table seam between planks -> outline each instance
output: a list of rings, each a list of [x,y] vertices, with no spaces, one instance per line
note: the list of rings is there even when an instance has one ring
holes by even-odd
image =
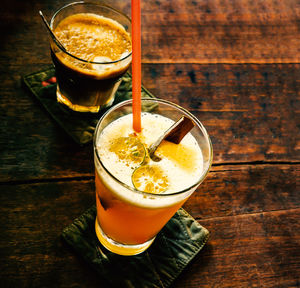
[[[274,214],[282,212],[300,212],[300,208],[290,208],[286,209],[279,209],[267,211],[254,212],[250,213],[242,213],[233,215],[223,216],[217,216],[205,218],[197,216],[197,217],[194,218],[198,221],[207,221],[219,219],[227,219],[231,218],[242,217],[257,216],[263,214]]]

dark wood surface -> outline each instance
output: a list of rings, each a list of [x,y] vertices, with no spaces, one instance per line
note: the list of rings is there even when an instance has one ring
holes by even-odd
[[[300,287],[300,191],[299,187],[300,169],[300,5],[298,0],[273,1],[185,0],[142,1],[142,57],[143,83],[155,96],[173,101],[188,109],[200,119],[210,134],[214,149],[214,160],[212,168],[206,180],[183,207],[212,233],[209,242],[174,283],[172,287]],[[79,147],[69,138],[40,105],[21,85],[21,77],[47,67],[51,64],[46,33],[38,13],[40,9],[50,18],[54,11],[66,2],[60,0],[30,1],[5,0],[1,3],[0,18],[1,39],[0,46],[0,183],[1,227],[0,248],[1,258],[0,287],[106,287],[105,283],[61,241],[60,234],[63,229],[94,203],[94,175],[92,145]],[[130,15],[130,1],[117,0],[107,2]]]

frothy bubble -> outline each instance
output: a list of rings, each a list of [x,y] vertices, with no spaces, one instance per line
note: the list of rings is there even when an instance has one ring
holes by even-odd
[[[106,70],[110,70],[113,66],[113,64],[92,64],[92,68],[97,71],[101,72]],[[93,60],[93,62],[103,63],[107,63],[112,62],[112,59],[108,57],[104,56],[96,56]]]

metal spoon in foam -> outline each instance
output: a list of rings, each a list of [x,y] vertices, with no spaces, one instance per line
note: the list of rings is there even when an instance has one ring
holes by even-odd
[[[66,48],[63,45],[55,35],[47,21],[42,12],[43,11],[39,11],[39,13],[44,23],[50,34],[52,38],[62,51],[66,52]]]

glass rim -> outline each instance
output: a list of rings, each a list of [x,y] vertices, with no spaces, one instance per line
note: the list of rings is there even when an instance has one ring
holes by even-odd
[[[131,23],[131,19],[125,14],[110,6],[104,3],[97,3],[81,1],[76,1],[78,2],[72,2],[65,5],[60,8],[55,12],[51,18],[50,23],[50,27],[53,31],[53,24],[56,17],[61,11],[70,6],[78,5],[82,4],[87,5],[93,5],[95,6],[104,7],[113,11],[123,16],[124,17]],[[129,54],[122,58],[114,61],[108,62],[98,62],[86,60],[83,59],[74,55],[67,51],[62,50],[60,46],[54,41],[53,41],[55,44],[60,50],[62,52],[77,60],[90,64],[94,64],[109,65],[121,62],[127,59],[132,56],[132,50]]]
[[[122,106],[132,103],[132,99],[126,100],[117,104],[104,113],[99,120],[96,126],[93,138],[93,146],[96,157],[97,155],[97,160],[101,166],[106,172],[110,176],[119,184],[125,188],[135,193],[141,194],[141,195],[159,198],[174,196],[186,193],[201,184],[201,183],[206,177],[211,167],[213,158],[213,149],[211,141],[209,136],[205,128],[201,122],[194,115],[184,108],[178,105],[167,100],[154,98],[141,98],[141,101],[154,101],[165,104],[173,106],[187,115],[193,120],[203,133],[208,142],[209,152],[209,162],[207,168],[203,170],[200,177],[198,181],[184,189],[175,192],[169,193],[156,194],[152,193],[146,192],[141,191],[134,188],[121,181],[113,175],[111,173],[105,166],[102,162],[98,153],[96,142],[100,125],[100,124],[107,115],[108,114]],[[97,171],[94,172],[97,173]]]

